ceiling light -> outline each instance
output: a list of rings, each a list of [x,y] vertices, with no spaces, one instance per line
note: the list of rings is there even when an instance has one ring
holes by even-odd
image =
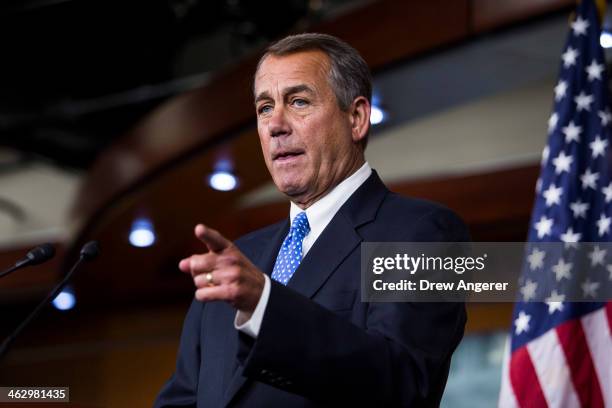
[[[154,229],[153,225],[151,221],[145,218],[139,218],[133,222],[131,230],[129,236],[129,241],[132,246],[143,248],[152,246],[155,242],[156,238]]]
[[[72,309],[76,304],[76,298],[72,290],[68,287],[67,287],[59,293],[53,300],[52,303],[55,308],[59,310],[64,311]]]
[[[383,122],[385,118],[385,115],[383,110],[379,107],[375,105],[372,105],[371,109],[370,122],[373,125],[377,125]]]
[[[601,35],[600,36],[600,45],[604,48],[612,48],[612,35],[610,32],[606,31],[602,31]]]
[[[238,183],[237,179],[233,174],[228,171],[216,171],[209,176],[209,184],[213,189],[221,191],[230,191],[236,188]]]

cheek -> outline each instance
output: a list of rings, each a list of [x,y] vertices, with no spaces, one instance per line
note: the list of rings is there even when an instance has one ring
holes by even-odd
[[[270,141],[263,130],[259,125],[258,127],[258,132],[259,140],[262,151],[264,158],[267,158],[268,154]]]

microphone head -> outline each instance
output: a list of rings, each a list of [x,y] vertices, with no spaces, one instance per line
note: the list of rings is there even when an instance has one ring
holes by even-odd
[[[50,243],[46,243],[41,245],[34,248],[28,252],[26,256],[28,264],[32,265],[36,265],[44,262],[52,258],[55,254],[55,249]]]
[[[85,244],[82,248],[80,252],[80,255],[81,259],[88,260],[88,261],[94,259],[99,253],[99,246],[97,242],[98,241],[90,241]]]

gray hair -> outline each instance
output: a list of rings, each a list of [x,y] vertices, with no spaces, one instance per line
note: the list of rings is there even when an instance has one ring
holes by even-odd
[[[331,35],[316,33],[305,33],[301,34],[288,36],[270,45],[258,62],[256,74],[265,58],[271,55],[278,56],[289,55],[303,51],[318,50],[326,54],[330,60],[329,79],[330,85],[337,99],[339,106],[343,111],[347,111],[355,99],[360,96],[366,97],[370,104],[372,95],[371,74],[366,62],[354,48],[345,42]]]

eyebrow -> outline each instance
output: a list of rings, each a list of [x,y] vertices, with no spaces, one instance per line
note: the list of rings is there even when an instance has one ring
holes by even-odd
[[[309,94],[315,93],[310,86],[303,84],[287,87],[283,91],[283,97],[285,98],[290,95],[302,92],[311,93]],[[259,101],[267,99],[273,99],[267,91],[264,91],[257,96],[254,102],[256,105]]]

